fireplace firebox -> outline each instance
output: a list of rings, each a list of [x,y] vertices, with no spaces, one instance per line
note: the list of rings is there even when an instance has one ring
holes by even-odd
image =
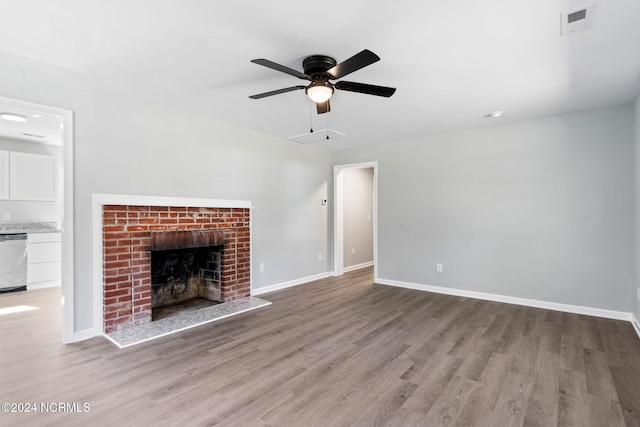
[[[151,234],[151,270],[152,278],[151,299],[152,317],[154,321],[162,309],[169,306],[176,306],[195,299],[202,299],[219,303],[222,302],[221,286],[224,246],[224,236],[222,232],[207,230],[191,231],[157,232]]]

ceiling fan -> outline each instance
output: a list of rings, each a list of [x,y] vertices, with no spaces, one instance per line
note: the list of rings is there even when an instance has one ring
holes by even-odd
[[[308,86],[299,85],[249,96],[252,100],[303,89],[312,101],[316,103],[318,114],[330,112],[330,97],[334,94],[334,89],[386,97],[392,96],[395,92],[395,88],[345,81],[339,81],[334,84],[329,81],[339,79],[351,73],[374,63],[380,60],[379,56],[366,49],[339,64],[333,58],[323,55],[313,55],[304,59],[302,64],[304,72],[299,71],[276,63],[266,59],[255,59],[250,62],[288,74],[303,80],[312,81]]]

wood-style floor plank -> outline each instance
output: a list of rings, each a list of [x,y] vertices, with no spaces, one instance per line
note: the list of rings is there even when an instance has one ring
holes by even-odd
[[[0,401],[20,403],[89,403],[90,412],[0,413],[0,426],[38,425],[146,425],[375,426],[426,426],[437,425],[480,426],[565,426],[640,426],[640,341],[630,323],[373,284],[372,269],[368,268],[261,296],[274,303],[270,306],[120,350],[102,337],[66,346],[60,343],[60,291],[56,288],[0,295],[0,307],[31,305],[38,309],[0,316]]]

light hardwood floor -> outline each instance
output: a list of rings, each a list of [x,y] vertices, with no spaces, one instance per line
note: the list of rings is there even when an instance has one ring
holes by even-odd
[[[495,426],[519,425],[640,426],[640,340],[629,323],[545,310],[409,290],[373,284],[371,268],[336,277],[261,296],[273,302],[271,306],[121,350],[101,337],[66,346],[60,344],[59,289],[0,295],[0,307],[35,304],[39,310],[0,316],[0,402],[65,402],[91,405],[88,413],[0,413],[0,425],[106,425],[113,426],[176,425],[367,426],[373,425],[416,426],[460,425]]]

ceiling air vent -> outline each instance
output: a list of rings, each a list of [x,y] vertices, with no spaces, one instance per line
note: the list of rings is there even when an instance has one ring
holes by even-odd
[[[561,15],[561,35],[566,36],[571,34],[589,29],[593,26],[593,18],[595,5],[591,5],[584,7]]]
[[[569,13],[567,21],[569,25],[570,24],[576,21],[582,20],[586,19],[586,9],[582,9],[582,10],[577,11],[570,14]]]
[[[347,135],[331,129],[324,129],[308,133],[289,137],[288,139],[296,141],[300,143],[305,144],[320,142],[328,140],[334,140],[343,137]]]

